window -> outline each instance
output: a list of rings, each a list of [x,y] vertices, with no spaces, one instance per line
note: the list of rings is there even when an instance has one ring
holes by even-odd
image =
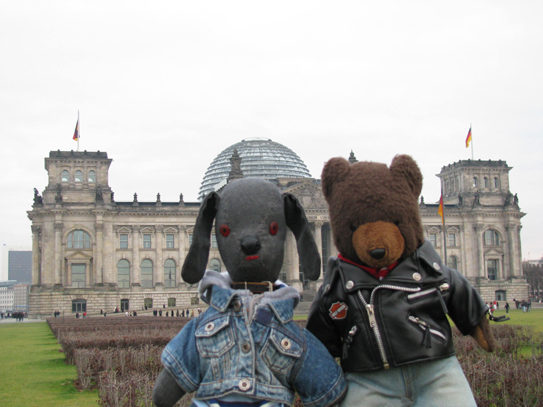
[[[496,259],[488,259],[487,262],[487,271],[488,279],[491,280],[497,280],[498,274],[498,260]]]
[[[150,249],[151,247],[151,234],[144,234],[143,237],[143,248],[146,249]]]
[[[176,298],[168,298],[168,307],[175,307],[176,305]]]
[[[456,247],[456,234],[454,233],[449,233],[448,236],[448,243],[449,247]]]
[[[472,186],[475,188],[477,188],[478,184],[478,179],[479,178],[475,177],[474,176]]]
[[[71,265],[72,281],[72,287],[75,288],[82,288],[86,287],[86,265],[84,264],[73,264]]]
[[[91,183],[95,183],[96,181],[96,175],[95,171],[91,170],[90,170],[88,174],[88,182]]]
[[[484,188],[489,188],[489,181],[487,177],[484,177]]]
[[[484,232],[484,245],[487,246],[498,246],[500,243],[499,238],[499,234],[494,230],[490,229]]]
[[[152,288],[153,286],[153,263],[148,259],[144,259],[141,264],[141,284],[143,288]]]
[[[166,234],[166,248],[171,249],[172,249],[175,247],[174,242],[174,234]]]
[[[128,234],[120,234],[120,249],[128,249]]]
[[[193,237],[193,235],[191,234],[189,234],[189,246],[192,245]]]
[[[494,180],[494,188],[497,188],[495,189],[499,188],[499,182],[497,177],[495,177]]]
[[[435,233],[430,233],[429,236],[429,240],[433,247],[437,247],[437,234]]]
[[[164,283],[165,287],[167,287],[172,288],[176,286],[176,265],[175,261],[171,259],[167,259],[164,264]]]
[[[86,306],[86,300],[82,299],[78,299],[76,300],[72,300],[72,312],[86,312],[87,307]]]
[[[118,283],[118,287],[121,288],[129,288],[130,286],[130,265],[128,261],[124,259],[120,259],[117,265]]]
[[[75,230],[69,234],[67,238],[67,245],[68,249],[90,249],[90,235],[86,232],[82,230]]]
[[[64,182],[69,182],[69,172],[67,170],[63,170],[61,174],[61,182],[66,183]]]
[[[75,173],[75,182],[80,183],[83,181],[83,176],[82,171],[78,170]]]
[[[506,291],[504,290],[497,290],[495,293],[495,300],[498,301],[505,301],[507,300],[506,295]]]
[[[145,298],[144,301],[144,305],[145,309],[151,309],[153,306],[153,299],[151,298]]]
[[[129,309],[129,299],[121,299],[120,301],[121,307],[120,307],[122,312],[128,311]]]
[[[219,272],[221,272],[221,264],[219,260],[215,258],[209,262],[209,269],[212,270]]]
[[[199,303],[199,298],[197,297],[191,297],[191,305],[198,305]]]
[[[217,242],[217,238],[215,234],[214,233],[211,237],[211,246],[212,248],[216,248],[218,247]]]
[[[454,256],[449,256],[447,261],[447,265],[449,268],[457,270],[457,264],[458,266],[457,258]]]

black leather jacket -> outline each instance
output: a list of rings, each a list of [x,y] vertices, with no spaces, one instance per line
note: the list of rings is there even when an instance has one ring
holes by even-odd
[[[323,342],[333,356],[340,358],[344,372],[358,372],[376,370],[447,357],[455,354],[451,330],[446,314],[451,318],[462,333],[466,335],[472,332],[488,308],[477,292],[459,272],[445,266],[428,240],[411,256],[399,263],[381,282],[360,268],[334,257],[330,258],[325,279],[312,305],[307,323],[307,329]]]

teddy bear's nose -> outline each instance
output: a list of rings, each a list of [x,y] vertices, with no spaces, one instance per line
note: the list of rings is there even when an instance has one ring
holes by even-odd
[[[378,260],[382,259],[385,255],[386,254],[386,250],[384,249],[374,249],[369,252],[370,256],[375,259]]]
[[[259,241],[256,237],[252,236],[247,236],[241,239],[241,247],[243,251],[246,255],[251,255],[255,254],[260,250],[261,246],[260,242]]]

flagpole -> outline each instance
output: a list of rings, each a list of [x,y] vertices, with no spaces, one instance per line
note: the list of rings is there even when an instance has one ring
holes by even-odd
[[[78,110],[78,130],[77,147],[77,151],[79,151],[79,143],[80,135],[79,137],[80,133],[80,123],[79,119],[80,121],[79,114],[79,108]],[[473,149],[473,146],[472,147]]]
[[[441,193],[440,202],[438,210],[438,212],[442,219],[443,237],[444,257],[444,264],[447,265],[447,238],[445,222],[444,200],[443,195],[443,185],[441,185]]]
[[[474,156],[473,143],[473,134],[471,137],[471,149],[472,157],[472,161],[474,160]],[[472,125],[470,122],[470,129],[472,135],[473,133],[472,129]]]

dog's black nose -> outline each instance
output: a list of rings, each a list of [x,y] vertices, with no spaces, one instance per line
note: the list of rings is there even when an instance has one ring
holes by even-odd
[[[243,251],[246,255],[253,255],[257,253],[260,249],[261,245],[259,241],[256,237],[252,236],[247,236],[241,239],[241,247]]]
[[[374,249],[369,252],[370,256],[375,259],[378,260],[382,259],[385,255],[386,254],[386,250],[384,249]]]

